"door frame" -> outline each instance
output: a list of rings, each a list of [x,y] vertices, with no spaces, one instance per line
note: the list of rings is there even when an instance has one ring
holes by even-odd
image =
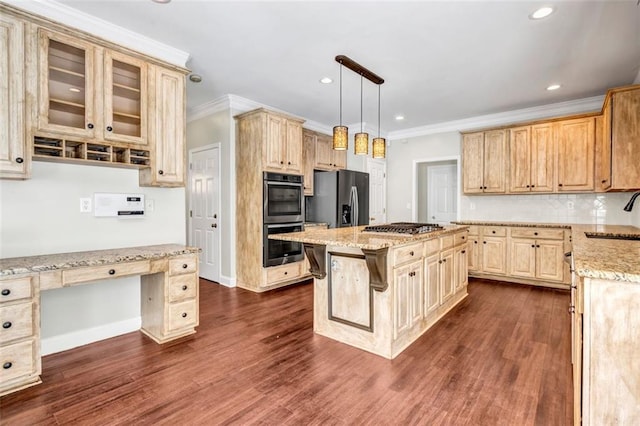
[[[188,157],[189,165],[188,170],[187,201],[186,205],[187,231],[187,244],[191,246],[192,244],[192,218],[190,213],[193,209],[192,202],[192,160],[193,154],[202,152],[214,149],[218,149],[219,154],[221,153],[221,143],[217,142],[188,150]],[[217,195],[217,201],[219,208],[219,225],[218,230],[219,232],[217,252],[217,259],[215,259],[220,267],[218,282],[219,284],[222,276],[221,265],[221,256],[222,212],[220,208],[221,204],[221,191],[222,187],[220,178],[221,176],[221,156],[218,155],[218,164],[216,164],[217,176],[220,186]]]
[[[367,156],[365,165],[366,169],[366,173],[370,173],[372,163],[373,164],[380,164],[384,166],[384,173],[383,192],[382,196],[383,200],[384,216],[383,214],[384,219],[383,219],[382,223],[386,223],[387,219],[386,205],[387,201],[387,176],[386,178],[387,170],[387,164],[386,160],[382,159],[376,159],[368,157]],[[369,188],[371,194],[371,184]],[[371,212],[371,203],[369,206]]]
[[[457,195],[456,216],[456,220],[460,220],[460,211],[462,191],[461,172],[461,165],[460,156],[446,156],[434,158],[420,159],[413,160],[412,181],[412,221],[417,222],[417,217],[418,213],[417,209],[418,193],[418,166],[427,163],[434,163],[446,161],[453,161],[456,163],[457,175]]]

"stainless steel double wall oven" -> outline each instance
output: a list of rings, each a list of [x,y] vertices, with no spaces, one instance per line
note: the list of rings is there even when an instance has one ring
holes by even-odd
[[[304,199],[303,176],[268,172],[264,172],[263,177],[263,267],[275,266],[302,260],[304,256],[302,243],[287,241],[269,240],[267,236],[279,233],[297,232],[304,230]]]

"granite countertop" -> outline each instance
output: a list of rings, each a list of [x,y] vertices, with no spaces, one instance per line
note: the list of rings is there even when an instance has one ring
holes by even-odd
[[[497,221],[454,221],[450,223],[462,225],[477,226],[501,226],[524,227],[533,227],[554,228],[558,228],[569,229],[573,226],[571,224],[563,223],[541,223],[519,222]]]
[[[77,252],[0,259],[0,276],[5,276],[26,273],[65,269],[88,266],[104,265],[141,260],[152,260],[185,254],[198,253],[201,249],[178,244],[163,244],[161,245],[154,245],[113,249]]]
[[[456,225],[450,225],[441,230],[417,235],[391,234],[371,232],[363,232],[364,226],[354,227],[325,229],[316,227],[308,231],[270,235],[269,239],[301,242],[305,243],[349,247],[374,250],[420,241],[436,238],[444,235],[453,233],[468,228],[468,226]]]

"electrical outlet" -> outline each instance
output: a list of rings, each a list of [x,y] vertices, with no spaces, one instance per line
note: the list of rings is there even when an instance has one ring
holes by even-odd
[[[475,210],[476,208],[476,206],[474,202],[470,202],[469,205],[469,209],[471,210]]]
[[[91,198],[80,198],[80,212],[83,213],[89,213],[92,211],[92,207]]]
[[[153,212],[154,210],[154,200],[152,199],[146,199],[145,203],[145,207],[148,212]]]
[[[569,210],[573,210],[574,208],[574,202],[572,201],[568,201],[567,204],[567,209]]]

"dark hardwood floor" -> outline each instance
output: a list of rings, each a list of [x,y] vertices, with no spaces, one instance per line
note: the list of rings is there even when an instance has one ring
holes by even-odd
[[[10,425],[55,424],[189,424],[343,425],[350,424],[493,425],[570,425],[572,416],[569,303],[569,292],[471,279],[468,298],[394,360],[388,360],[314,334],[312,330],[312,283],[261,294],[224,287],[201,279],[201,319],[197,334],[172,344],[157,345],[138,331],[43,358],[43,384],[0,398],[0,423]]]

